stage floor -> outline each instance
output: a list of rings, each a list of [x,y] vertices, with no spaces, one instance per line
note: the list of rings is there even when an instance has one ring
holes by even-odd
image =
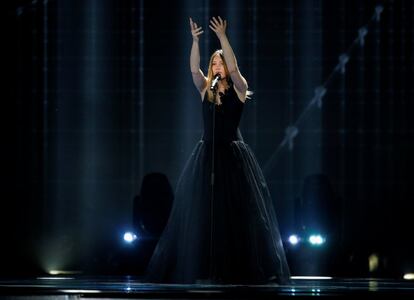
[[[134,299],[258,299],[268,299],[276,297],[307,296],[351,296],[355,295],[374,296],[406,296],[414,299],[414,281],[385,279],[362,278],[354,279],[337,278],[313,279],[293,278],[291,284],[287,285],[213,285],[203,284],[189,285],[167,284],[153,284],[143,283],[136,277],[68,277],[46,277],[11,279],[0,279],[0,299],[27,299],[29,295],[31,299],[123,299],[127,298]]]

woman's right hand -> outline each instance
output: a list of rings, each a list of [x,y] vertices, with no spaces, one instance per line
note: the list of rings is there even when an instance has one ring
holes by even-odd
[[[196,23],[192,21],[191,16],[190,18],[190,24],[191,32],[193,39],[193,41],[198,42],[199,40],[199,36],[205,31],[202,31],[202,28],[198,26],[197,25]]]

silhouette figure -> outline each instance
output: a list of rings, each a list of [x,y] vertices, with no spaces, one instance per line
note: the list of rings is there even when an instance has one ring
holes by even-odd
[[[163,231],[168,220],[172,205],[173,199],[173,191],[166,175],[159,173],[151,173],[144,176],[142,184],[140,194],[134,197],[133,216],[133,227],[142,237],[158,239]]]

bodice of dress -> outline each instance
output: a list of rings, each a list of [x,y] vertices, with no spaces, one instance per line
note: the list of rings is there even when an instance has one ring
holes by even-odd
[[[207,100],[207,91],[204,97],[203,104],[203,115],[204,129],[203,140],[208,142],[213,140],[213,110],[215,107],[215,142],[218,143],[229,142],[243,139],[238,128],[243,111],[244,103],[240,101],[232,84],[227,90],[225,94],[220,94],[221,105],[216,105]]]

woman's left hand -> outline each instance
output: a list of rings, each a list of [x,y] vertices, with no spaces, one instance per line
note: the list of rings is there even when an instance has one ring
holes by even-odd
[[[217,20],[214,16],[210,21],[210,25],[209,26],[216,34],[219,39],[221,36],[225,36],[225,33],[227,25],[227,21],[225,20],[223,21],[219,15]]]

